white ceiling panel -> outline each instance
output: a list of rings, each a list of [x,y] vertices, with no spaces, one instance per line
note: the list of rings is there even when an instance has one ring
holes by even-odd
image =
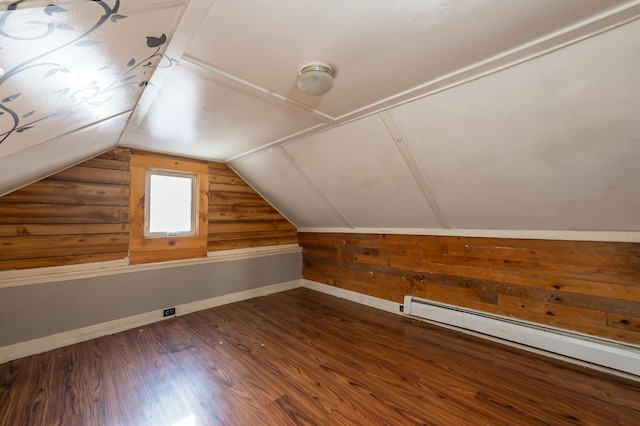
[[[629,1],[613,0],[573,0],[551,1],[509,0],[407,0],[385,1],[357,0],[347,2],[336,0],[323,1],[303,0],[288,2],[249,0],[217,0],[207,19],[188,47],[187,54],[235,78],[306,105],[334,118],[340,117],[401,94],[435,79],[548,35]],[[309,60],[322,60],[336,67],[335,85],[331,92],[321,97],[306,96],[296,88],[295,79],[300,65]]]
[[[18,152],[11,156],[0,158],[0,170],[2,170],[2,179],[0,179],[0,196],[38,180],[73,165],[100,154],[114,147],[116,140],[123,130],[129,114],[120,115],[74,132]]]
[[[440,226],[434,214],[381,119],[377,114],[300,140],[284,147],[299,167],[317,186],[348,220],[354,227],[363,228],[385,227],[390,228],[436,228]]]
[[[403,133],[450,223],[457,228],[601,230],[640,230],[640,109],[640,21],[632,23],[502,72],[394,109],[392,114]]]
[[[319,117],[304,109],[247,87],[186,61],[181,61],[163,86],[138,128],[129,128],[121,140],[121,145],[163,152],[222,161],[270,142],[323,124]]]
[[[311,227],[320,224],[329,227],[345,227],[347,224],[331,205],[327,201],[298,171],[281,149],[276,149],[230,163],[232,167],[249,182],[263,196],[267,199],[297,227]]]

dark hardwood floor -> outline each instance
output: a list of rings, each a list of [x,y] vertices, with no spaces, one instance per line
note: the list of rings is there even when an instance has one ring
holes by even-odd
[[[214,308],[0,365],[0,425],[276,425],[298,424],[325,425],[484,424],[489,425],[640,424],[640,384],[532,354],[359,305],[305,289],[295,290]]]

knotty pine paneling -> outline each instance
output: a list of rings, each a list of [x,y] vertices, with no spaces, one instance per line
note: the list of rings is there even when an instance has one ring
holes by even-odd
[[[209,162],[209,221],[208,250],[212,251],[285,244],[298,243],[297,229],[256,192],[232,170],[224,163]]]
[[[369,234],[301,233],[299,237],[304,259],[303,278],[401,303],[406,294],[451,304],[632,343],[640,344],[640,243],[628,243],[536,240]]]
[[[129,170],[130,152],[126,150],[114,150],[6,195],[0,198],[0,270],[20,269],[122,259],[127,256],[129,247]]]

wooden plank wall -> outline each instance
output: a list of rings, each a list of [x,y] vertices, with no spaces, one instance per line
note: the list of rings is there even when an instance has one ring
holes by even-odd
[[[296,227],[289,222],[232,170],[225,163],[209,162],[209,226],[208,251],[298,243],[298,237]]]
[[[6,195],[0,198],[0,270],[20,269],[122,259],[128,255],[129,231],[129,160],[130,154],[128,150],[119,150],[107,153]]]
[[[346,234],[300,233],[304,261],[303,278],[401,303],[405,295],[410,295],[622,341],[640,344],[640,243],[591,242],[423,236],[369,234]]]
[[[9,194],[0,198],[0,270],[21,269],[123,259],[128,255],[130,222],[129,213],[130,175],[131,150],[121,149],[109,152]],[[281,215],[224,163],[209,162],[209,209],[207,247],[209,251],[298,243],[297,229]]]

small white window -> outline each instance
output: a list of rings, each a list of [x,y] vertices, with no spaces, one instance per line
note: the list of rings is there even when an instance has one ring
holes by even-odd
[[[145,237],[189,236],[197,235],[197,204],[198,184],[197,174],[152,170],[148,170],[146,181],[145,214]]]

